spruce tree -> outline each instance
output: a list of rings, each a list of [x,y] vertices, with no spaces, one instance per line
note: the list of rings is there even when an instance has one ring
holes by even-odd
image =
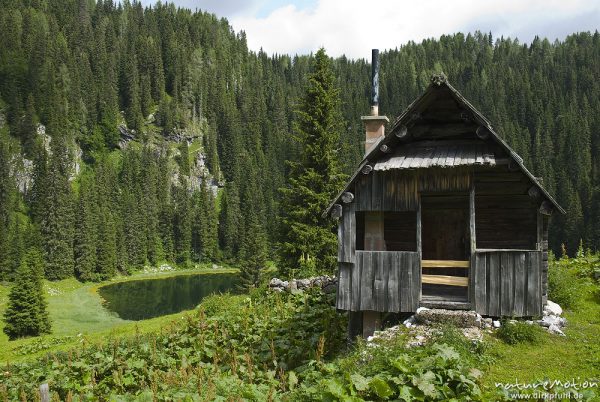
[[[333,273],[335,269],[337,238],[334,231],[335,225],[333,219],[321,216],[331,199],[344,183],[345,176],[341,171],[337,148],[341,130],[343,126],[339,108],[339,95],[330,61],[323,48],[316,55],[304,97],[302,101],[295,127],[295,139],[300,145],[300,161],[289,161],[290,171],[288,185],[282,189],[283,239],[279,246],[282,264],[281,268],[284,274],[293,274],[308,275],[316,273]]]
[[[9,299],[7,308],[4,313],[5,326],[3,330],[11,340],[21,337],[30,336],[37,336],[44,333],[50,333],[51,325],[47,310],[47,304],[44,296],[43,281],[43,262],[40,254],[36,249],[31,249],[24,258],[18,271],[9,295]]]
[[[264,229],[255,215],[251,215],[246,225],[247,229],[244,237],[244,241],[242,245],[240,263],[240,278],[241,286],[245,288],[253,287],[257,287],[261,282],[266,265],[267,257],[267,243]]]
[[[13,262],[11,259],[11,233],[15,231],[10,229],[14,221],[14,211],[16,188],[13,178],[10,171],[11,161],[11,155],[9,145],[9,139],[5,129],[0,129],[0,280],[8,280]]]
[[[94,176],[88,173],[84,173],[81,178],[80,191],[78,205],[78,218],[76,222],[75,249],[75,271],[80,280],[86,281],[97,280],[96,270],[97,262],[97,252],[96,248],[97,242],[98,215],[96,201],[96,192],[94,180]],[[106,241],[102,239],[99,241]]]
[[[43,202],[44,208],[41,219],[42,223],[41,227],[43,237],[46,275],[47,279],[56,280],[64,279],[74,274],[74,256],[73,241],[74,237],[73,224],[73,199],[71,186],[69,179],[71,164],[71,155],[63,134],[56,131],[51,143],[52,153],[45,184],[46,198]]]

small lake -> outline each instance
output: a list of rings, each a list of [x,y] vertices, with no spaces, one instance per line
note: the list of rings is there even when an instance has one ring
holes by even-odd
[[[106,302],[105,307],[109,310],[115,312],[121,318],[127,320],[141,320],[175,313],[193,308],[198,305],[203,298],[211,294],[235,290],[238,283],[238,274],[196,274],[194,275],[182,275],[161,279],[137,280],[117,283],[100,287],[97,291]]]

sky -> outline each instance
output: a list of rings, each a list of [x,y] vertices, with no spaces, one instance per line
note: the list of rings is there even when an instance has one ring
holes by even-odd
[[[382,50],[399,47],[411,40],[417,42],[427,38],[438,38],[442,35],[479,30],[492,33],[493,37],[506,37],[517,38],[522,42],[530,42],[535,36],[546,37],[550,40],[563,39],[570,33],[600,30],[600,0],[420,0],[416,1],[388,0],[169,0],[182,7],[207,11],[228,19],[236,31],[245,30],[249,48],[255,51],[262,49],[270,54],[306,54],[324,47],[329,55],[336,57],[344,54],[351,58],[369,58],[372,47]],[[152,4],[155,0],[141,0],[146,5]]]

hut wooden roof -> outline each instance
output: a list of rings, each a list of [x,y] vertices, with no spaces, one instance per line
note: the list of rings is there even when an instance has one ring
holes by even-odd
[[[392,154],[384,156],[373,165],[375,171],[385,171],[395,169],[420,169],[432,167],[452,167],[472,165],[491,166],[498,164],[506,163],[507,159],[497,156],[492,148],[484,143],[467,143],[463,144],[447,143],[438,144],[434,143],[415,143],[399,148]]]
[[[374,145],[364,158],[346,185],[333,200],[324,213],[324,216],[330,212],[334,204],[339,203],[343,193],[349,190],[363,169],[368,165],[375,170],[404,169],[419,169],[431,167],[451,168],[455,166],[513,164],[528,177],[533,184],[538,187],[542,194],[558,211],[564,214],[564,210],[525,166],[522,159],[494,130],[490,122],[453,87],[449,83],[443,74],[433,75],[430,85],[426,91],[403,111],[395,121],[391,130]],[[461,147],[456,147],[456,141],[476,141],[481,138],[481,134],[487,135],[490,140],[473,146],[463,143]]]

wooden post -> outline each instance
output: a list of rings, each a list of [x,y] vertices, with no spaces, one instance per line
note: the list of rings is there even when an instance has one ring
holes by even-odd
[[[468,297],[472,307],[475,303],[475,277],[477,268],[476,263],[476,224],[475,217],[476,219],[475,202],[475,181],[474,179],[470,189],[469,198],[469,223],[470,245],[470,259],[469,280]]]
[[[363,313],[359,311],[348,311],[348,335],[350,342],[354,341],[357,336],[362,336],[363,332]]]
[[[476,238],[475,207],[475,187],[474,183],[471,187],[469,197],[469,210],[470,216],[469,220],[470,240],[470,249],[471,255],[475,255],[476,245]]]
[[[422,258],[422,203],[420,195],[417,200],[418,206],[417,204],[416,239],[416,245],[418,256],[418,269],[422,276],[421,264]],[[422,296],[422,284],[420,280],[417,286],[418,286],[418,300],[413,304],[420,305]],[[413,281],[410,285],[414,286],[416,281]]]
[[[362,311],[363,320],[362,321],[363,325],[362,326],[363,336],[366,340],[366,338],[373,335],[375,331],[381,329],[381,313],[374,311]]]
[[[365,250],[380,251],[385,251],[384,226],[384,213],[374,211],[372,212],[366,212],[365,215],[364,246]]]
[[[49,387],[48,383],[43,383],[45,384],[41,384],[39,388],[40,396],[40,401],[43,402],[50,402],[50,396]]]
[[[385,251],[384,226],[384,212],[374,211],[365,213],[364,246],[365,250],[380,251]],[[375,311],[362,311],[362,332],[364,339],[372,335],[375,330],[379,329],[381,324],[380,313]]]
[[[540,251],[542,251],[543,240],[543,216],[541,212],[537,211],[537,240],[536,249]]]

